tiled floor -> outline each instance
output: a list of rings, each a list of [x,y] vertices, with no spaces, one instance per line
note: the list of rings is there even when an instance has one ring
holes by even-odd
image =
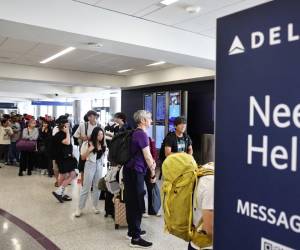
[[[86,250],[91,249],[110,250],[122,250],[129,249],[129,241],[125,238],[126,234],[126,229],[114,230],[114,221],[110,218],[104,218],[104,213],[96,215],[91,212],[91,206],[90,201],[88,199],[87,208],[84,214],[81,218],[74,218],[73,214],[78,203],[79,187],[75,182],[67,189],[73,198],[72,202],[60,204],[54,198],[51,193],[54,189],[53,185],[54,179],[36,174],[21,177],[17,176],[17,168],[9,166],[0,169],[0,208],[12,214],[30,225],[49,239],[62,249],[71,249]],[[28,250],[43,249],[40,244],[22,230],[0,215],[0,250]],[[163,232],[163,218],[151,217],[143,220],[142,226],[147,232],[146,239],[151,240],[154,244],[151,249],[156,250],[182,250],[187,249],[187,243]],[[101,207],[104,211],[104,202],[101,200]]]

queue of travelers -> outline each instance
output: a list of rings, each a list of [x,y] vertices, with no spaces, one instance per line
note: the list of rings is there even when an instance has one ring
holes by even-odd
[[[146,231],[142,229],[142,218],[161,215],[154,203],[153,191],[157,186],[157,166],[162,166],[163,188],[168,184],[167,167],[174,162],[173,158],[193,157],[192,139],[186,134],[186,119],[180,116],[175,119],[175,131],[168,134],[164,140],[158,157],[154,140],[148,136],[147,131],[152,123],[151,113],[144,110],[139,110],[134,113],[135,130],[128,124],[126,114],[117,112],[104,129],[98,121],[99,115],[91,109],[85,116],[85,121],[72,128],[67,114],[56,119],[48,116],[41,117],[37,120],[32,116],[26,114],[22,115],[15,114],[7,115],[2,115],[0,130],[0,168],[6,165],[14,165],[19,166],[19,176],[23,176],[25,172],[31,176],[34,169],[40,169],[42,174],[55,177],[55,189],[52,193],[53,197],[60,203],[71,201],[72,197],[66,193],[68,185],[77,178],[80,180],[81,186],[79,200],[74,216],[78,218],[83,215],[89,193],[91,193],[93,212],[98,215],[100,211],[99,205],[100,191],[97,186],[103,175],[103,170],[113,163],[108,163],[108,156],[112,140],[116,135],[126,134],[131,136],[129,147],[130,159],[119,169],[118,176],[119,180],[123,182],[123,192],[122,201],[125,205],[128,228],[126,237],[130,240],[130,248],[149,248],[154,244],[144,239]],[[191,224],[195,229],[197,237],[183,239],[189,242],[188,249],[212,249],[213,227],[213,164],[208,164],[200,169],[210,169],[200,179],[197,186],[192,193],[194,201],[192,205],[193,219]],[[74,156],[74,144],[79,146],[79,159]],[[148,209],[147,214],[144,198],[147,192],[148,199]],[[111,194],[111,203],[119,196]],[[167,205],[163,201],[162,208],[164,213]],[[206,239],[205,244],[199,243],[199,239]],[[171,233],[181,238],[174,231],[166,229]],[[163,167],[167,168],[164,174]],[[197,233],[202,235],[198,237]]]

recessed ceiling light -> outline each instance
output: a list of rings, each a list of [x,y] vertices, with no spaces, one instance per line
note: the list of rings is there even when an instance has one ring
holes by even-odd
[[[168,6],[166,5],[170,5],[180,0],[164,0],[160,2],[162,4]]]
[[[188,6],[188,8],[187,6],[185,10],[189,13],[194,14],[200,13],[199,12],[201,11],[201,7],[199,6]]]
[[[134,70],[132,69],[124,69],[126,70],[122,70],[116,71],[119,73],[123,73],[128,72]]]
[[[162,65],[166,63],[165,61],[161,61],[157,62],[147,65],[148,66],[155,66]]]
[[[63,50],[56,54],[40,62],[42,64],[48,63],[49,62],[57,58],[70,52],[76,49],[75,47],[68,47],[67,49]]]

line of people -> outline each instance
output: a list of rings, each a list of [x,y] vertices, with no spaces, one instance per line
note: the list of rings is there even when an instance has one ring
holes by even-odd
[[[154,141],[146,134],[152,122],[151,113],[144,110],[139,110],[133,114],[136,126],[133,131],[126,121],[126,115],[120,112],[115,114],[113,121],[103,129],[97,121],[99,115],[91,109],[85,116],[85,121],[72,129],[67,115],[54,120],[48,117],[36,121],[33,117],[13,115],[9,117],[5,116],[1,119],[0,134],[0,158],[6,163],[20,162],[19,176],[23,175],[26,170],[28,175],[32,174],[33,167],[45,169],[50,177],[54,175],[56,179],[55,185],[57,189],[51,193],[60,203],[73,200],[66,192],[67,187],[76,177],[76,168],[80,173],[81,187],[79,202],[75,213],[75,217],[81,217],[86,204],[89,193],[91,192],[93,210],[95,214],[99,213],[99,202],[100,192],[97,185],[103,174],[104,170],[108,165],[108,154],[111,141],[114,135],[132,130],[130,146],[131,158],[123,167],[124,199],[126,206],[126,216],[128,227],[127,237],[130,241],[130,246],[136,248],[150,248],[153,243],[142,239],[147,234],[141,227],[142,218],[151,215],[161,215],[153,210],[152,197],[152,191],[156,182],[156,150]],[[168,133],[162,144],[159,157],[161,163],[169,156],[177,153],[184,152],[193,155],[192,141],[186,133],[186,119],[178,116],[175,120],[175,131]],[[204,231],[212,235],[212,227],[213,195],[211,181],[203,181],[201,188],[201,197],[199,205],[196,209],[198,214],[196,220],[204,220]],[[80,156],[78,160],[74,157],[73,150],[74,144],[79,146]],[[145,184],[148,196],[148,214],[147,216],[144,196],[146,195]],[[195,243],[191,242],[188,249],[199,249]],[[22,147],[21,141],[25,142]]]

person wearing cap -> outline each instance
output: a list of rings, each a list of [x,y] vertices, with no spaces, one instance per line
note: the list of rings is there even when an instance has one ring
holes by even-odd
[[[101,127],[100,124],[97,123],[97,119],[99,116],[96,111],[91,110],[87,112],[86,116],[88,120],[89,121],[80,124],[78,128],[74,134],[74,137],[78,138],[81,144],[85,141],[87,141],[90,137],[94,128],[98,126]]]
[[[85,122],[80,124],[78,128],[74,134],[73,137],[78,138],[78,142],[81,150],[81,145],[89,140],[90,140],[91,134],[95,127],[101,127],[101,126],[98,122],[97,124],[97,120],[99,116],[94,110],[89,110],[84,117],[85,121]],[[83,176],[85,161],[81,159],[81,157],[80,156],[78,167],[78,169],[81,174],[81,181],[82,185],[83,183],[84,174]],[[86,120],[87,118],[87,122]]]
[[[186,119],[183,117],[177,117],[174,122],[175,126],[176,129],[174,133],[169,133],[165,140],[165,155],[166,157],[171,154],[181,152],[185,152],[192,155],[193,153],[192,143],[191,139],[186,132]]]

